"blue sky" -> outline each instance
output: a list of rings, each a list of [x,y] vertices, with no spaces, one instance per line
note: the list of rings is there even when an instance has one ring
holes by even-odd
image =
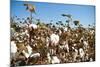
[[[41,20],[42,21],[46,23],[49,23],[51,19],[52,21],[53,19],[53,23],[54,23],[61,20],[61,22],[62,20],[64,24],[66,19],[67,18],[62,17],[61,14],[71,14],[74,21],[75,20],[79,20],[81,24],[84,24],[82,25],[87,26],[89,24],[95,23],[95,6],[85,5],[80,5],[66,4],[49,3],[39,2],[27,2],[29,3],[35,5],[36,9],[36,14],[33,14],[33,17]],[[24,3],[28,3],[23,1],[12,1],[11,4],[11,16],[17,16],[21,18],[25,18],[30,16],[30,15],[29,11],[27,11],[25,10],[25,6],[23,6]]]

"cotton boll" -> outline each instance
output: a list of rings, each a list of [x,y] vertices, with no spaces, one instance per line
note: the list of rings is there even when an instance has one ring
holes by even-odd
[[[27,59],[32,53],[32,49],[29,45],[25,47],[28,49],[28,53],[26,52],[25,51],[25,50],[22,51]]]
[[[28,32],[28,30],[25,30],[26,35]]]
[[[60,31],[59,29],[59,35],[63,34],[62,33],[61,29]]]
[[[78,54],[78,50],[76,48],[75,50],[76,54]]]
[[[30,24],[29,27],[31,28],[32,26],[33,29],[37,29],[37,25],[35,24]]]
[[[76,48],[72,47],[73,50]]]
[[[83,39],[83,38],[82,36],[79,41],[80,43]]]
[[[83,42],[84,46],[84,49],[88,48],[88,44],[87,41],[85,41]]]
[[[28,58],[30,55],[23,50],[24,51],[22,51],[26,58]]]
[[[62,49],[65,47],[60,45],[59,44],[59,48]]]
[[[28,38],[29,38],[29,35],[28,30],[25,30],[25,33]]]
[[[67,52],[69,52],[69,47],[67,43],[64,47],[66,50],[67,48]]]
[[[51,60],[50,53],[47,53],[47,58],[49,63],[51,63]]]
[[[54,53],[54,49],[48,49],[50,50],[50,54],[53,55]]]
[[[32,49],[29,45],[27,46],[26,46],[28,50],[28,53],[31,54],[32,53]]]
[[[17,51],[17,47],[15,41],[11,41],[11,53],[16,53]]]
[[[15,30],[12,28],[11,29],[11,37],[14,37]]]
[[[78,50],[77,49],[73,49],[75,50],[73,57],[73,59],[75,62],[78,55]]]
[[[15,32],[17,33],[14,33],[14,36],[17,36],[15,37],[19,36],[19,33]]]
[[[60,61],[57,56],[53,56],[52,59],[52,64],[59,63],[60,63]]]
[[[83,58],[85,54],[83,49],[81,47],[79,50],[80,57]]]
[[[68,32],[68,28],[64,28],[65,33],[67,30]]]
[[[11,58],[14,58],[16,54],[17,50],[17,47],[15,41],[11,41]]]
[[[68,44],[63,44],[65,45],[60,45],[59,47],[60,49],[64,49],[68,51],[66,52],[69,52],[69,48]]]
[[[31,39],[31,42],[34,42],[34,39]]]
[[[30,35],[28,34],[26,34],[29,39]]]
[[[88,46],[88,45],[87,41],[85,41],[82,43],[86,46]]]
[[[90,58],[90,62],[94,61],[92,60],[94,59]]]
[[[25,35],[27,33],[23,32],[22,33],[21,35]]]
[[[46,40],[46,47],[50,46],[49,45],[49,37],[47,37]]]
[[[50,58],[50,53],[47,53],[47,58]]]
[[[78,34],[75,34],[76,37],[78,37]]]
[[[59,36],[55,34],[52,34],[50,37],[50,39],[51,43],[53,43],[56,47],[56,45],[59,41]]]
[[[78,44],[73,44],[73,46],[76,46]]]
[[[96,31],[92,30],[90,31],[91,35]]]
[[[40,53],[34,53],[29,57],[33,57],[36,58],[36,57],[40,57]]]

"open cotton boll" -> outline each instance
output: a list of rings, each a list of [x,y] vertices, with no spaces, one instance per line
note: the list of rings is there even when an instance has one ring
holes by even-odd
[[[62,33],[61,29],[60,31],[59,29],[59,35],[63,34]]]
[[[76,48],[72,47],[73,50]]]
[[[26,34],[29,39],[30,35],[28,34]]]
[[[75,50],[73,57],[73,58],[75,62],[78,55],[78,50],[77,49],[73,49]]]
[[[28,50],[28,53],[31,54],[32,53],[32,49],[29,45],[27,46],[26,46]]]
[[[28,30],[25,30],[26,35],[28,32]]]
[[[90,31],[91,35],[96,31],[92,30]]]
[[[57,56],[53,56],[52,59],[52,64],[59,63],[60,63],[60,61]]]
[[[64,28],[65,33],[67,30],[68,32],[68,28]]]
[[[56,45],[59,41],[59,36],[55,34],[52,34],[50,37],[51,44],[52,43]]]
[[[64,47],[66,50],[67,48],[67,52],[69,52],[69,47],[67,43]]]
[[[46,40],[46,47],[50,46],[49,45],[49,37],[47,37]]]
[[[92,60],[94,59],[90,58],[90,62],[94,61]]]
[[[15,41],[11,41],[11,53],[16,53],[17,51],[17,47]]]
[[[32,29],[37,29],[38,26],[35,24],[31,24],[28,26],[34,28]]]
[[[75,52],[78,53],[78,51],[79,50],[75,49]]]
[[[21,35],[25,35],[27,33],[23,32],[22,31]]]
[[[78,37],[78,34],[75,34],[76,37]]]
[[[66,52],[69,52],[69,48],[68,44],[64,44],[66,45],[59,45],[59,46],[60,49],[64,49],[68,51]]]
[[[34,53],[29,57],[35,57],[33,58],[37,57],[40,57],[40,53]]]
[[[26,58],[28,58],[30,55],[23,50],[24,51],[22,51]]]
[[[11,29],[11,37],[13,37],[15,33],[15,31],[12,27]]]
[[[83,49],[81,48],[80,47],[79,52],[81,58],[84,57],[85,54]]]
[[[22,51],[27,59],[32,53],[32,49],[29,45],[25,47],[28,49],[28,53],[26,52],[25,51],[25,50]]]
[[[88,42],[86,41],[83,42],[84,46],[84,49],[88,48]]]
[[[47,58],[49,63],[51,63],[51,60],[50,53],[47,53]]]
[[[82,43],[86,46],[88,46],[88,43],[85,41]]]
[[[75,51],[76,55],[78,55],[78,50],[76,48]]]
[[[25,30],[25,34],[29,37],[29,33],[28,30]]]
[[[62,45],[59,45],[59,48],[62,49],[64,48],[64,45],[60,46]]]
[[[58,63],[60,63],[60,61],[57,56],[52,56],[52,57],[51,59],[50,53],[47,53],[48,62],[53,64]]]
[[[80,43],[83,39],[83,38],[82,36],[79,41]]]

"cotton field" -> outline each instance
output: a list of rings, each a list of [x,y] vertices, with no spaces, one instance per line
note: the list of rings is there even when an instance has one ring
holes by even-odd
[[[36,10],[34,5],[25,3],[27,4],[23,4],[24,7],[22,8],[26,7],[26,10],[23,10],[30,13],[30,17],[25,16],[25,18],[23,18],[16,16],[11,16],[11,22],[10,20],[11,25],[10,27],[11,37],[10,36],[11,45],[10,43],[11,49],[10,59],[11,63],[11,67],[19,66],[34,65],[54,64],[67,63],[71,63],[86,62],[90,62],[95,61],[95,23],[94,25],[91,21],[90,23],[87,27],[83,24],[82,24],[80,20],[75,20],[75,17],[73,20],[73,14],[62,14],[57,16],[55,15],[53,16],[57,17],[61,17],[58,19],[60,19],[62,16],[63,20],[58,21],[57,19],[55,23],[52,19],[50,22],[45,22],[40,19],[37,19],[37,17],[35,17],[35,15],[40,16],[39,15],[38,12],[34,11]],[[34,13],[35,14],[33,17],[32,14]],[[23,15],[25,14],[23,11]],[[68,12],[70,13],[72,11]],[[45,19],[47,19],[46,17]]]

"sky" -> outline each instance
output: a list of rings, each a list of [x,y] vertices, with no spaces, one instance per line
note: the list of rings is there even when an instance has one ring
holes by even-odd
[[[82,5],[68,4],[54,3],[39,2],[29,1],[31,2],[19,1],[11,1],[11,17],[14,16],[18,16],[20,18],[26,18],[30,16],[30,12],[26,10],[26,7],[22,5],[25,3],[28,3],[33,4],[36,8],[36,14],[32,13],[34,14],[32,16],[37,19],[39,19],[44,22],[46,23],[50,23],[50,22],[52,19],[54,24],[58,21],[63,21],[64,24],[67,18],[61,16],[61,14],[70,14],[72,15],[72,19],[73,21],[75,20],[79,20],[82,25],[84,26],[88,26],[88,24],[92,24],[95,23],[95,6],[86,5]]]

